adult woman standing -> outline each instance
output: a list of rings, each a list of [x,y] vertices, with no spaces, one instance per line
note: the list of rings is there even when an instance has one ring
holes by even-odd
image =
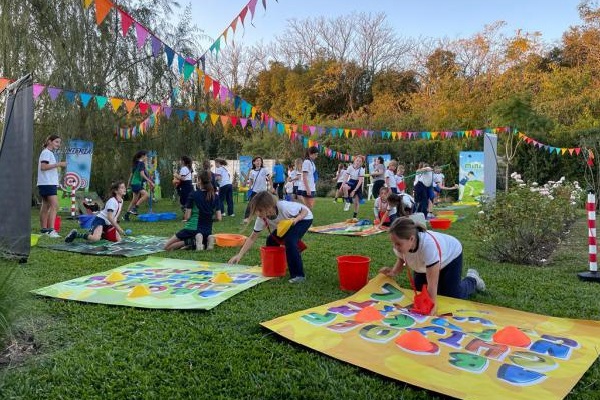
[[[40,211],[40,219],[41,233],[56,238],[61,236],[54,230],[54,223],[58,209],[57,189],[59,184],[59,179],[58,168],[66,167],[67,163],[64,161],[57,162],[53,152],[60,148],[61,144],[61,138],[57,135],[51,135],[44,141],[44,147],[39,157],[38,168],[37,186],[42,200],[42,205]]]
[[[372,196],[375,200],[379,195],[380,190],[385,184],[385,168],[384,161],[383,157],[379,156],[374,160],[373,170],[370,172],[371,180],[373,184],[372,189]]]

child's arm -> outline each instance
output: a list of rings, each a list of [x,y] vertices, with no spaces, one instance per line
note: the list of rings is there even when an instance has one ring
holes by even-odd
[[[258,236],[259,232],[253,231],[253,233],[245,240],[244,244],[240,250],[239,253],[232,257],[228,262],[228,263],[233,264],[237,264],[250,248],[252,247]]]
[[[154,184],[152,180],[147,176],[145,171],[143,169],[140,173],[143,179],[147,181],[151,188],[155,187],[154,186]]]
[[[123,229],[121,228],[116,219],[113,211],[107,211],[107,218],[111,224],[111,225],[115,227],[115,228],[121,235],[125,235],[125,233]]]
[[[300,213],[292,220],[294,225],[299,222],[303,220],[308,214],[308,211],[304,208],[302,206]]]
[[[385,274],[386,276],[393,277],[397,276],[403,269],[405,265],[405,263],[403,259],[397,258],[397,259],[393,267],[385,267],[380,269],[379,273]]]
[[[437,264],[426,269],[427,290],[429,295],[434,303],[434,307],[429,314],[435,315],[437,308],[437,293],[438,289],[439,277],[441,265],[439,261]]]

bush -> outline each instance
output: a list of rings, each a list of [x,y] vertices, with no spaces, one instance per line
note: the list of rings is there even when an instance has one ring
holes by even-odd
[[[567,226],[575,219],[577,206],[580,202],[582,191],[576,183],[572,184],[565,182],[563,177],[560,182],[550,182],[542,187],[534,183],[530,186],[523,183],[518,175],[514,176],[517,185],[510,188],[509,193],[500,193],[495,200],[485,204],[479,214],[479,218],[474,227],[475,231],[483,241],[481,248],[481,255],[489,260],[522,264],[539,265],[547,261],[548,255],[554,250]]]

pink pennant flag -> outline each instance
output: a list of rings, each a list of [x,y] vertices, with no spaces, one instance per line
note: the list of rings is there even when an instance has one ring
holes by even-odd
[[[248,9],[250,10],[251,16],[251,21],[253,20],[255,12],[256,4],[257,4],[257,0],[250,0],[250,1],[248,4]]]
[[[230,25],[230,26],[235,34],[235,32],[236,29],[239,16],[235,18]]]
[[[45,86],[40,84],[34,84],[33,87],[33,98],[36,99],[37,99],[44,90],[45,88]]]
[[[570,155],[572,156],[574,151],[574,148],[569,148],[568,150]]]
[[[229,92],[227,87],[225,86],[220,86],[219,94],[221,103],[225,103],[227,101],[228,93]]]
[[[144,45],[147,38],[149,34],[147,30],[142,25],[137,22],[135,22],[135,27],[137,38],[137,45],[138,49],[141,49]]]
[[[159,113],[161,106],[158,104],[151,104],[151,107],[150,105],[153,114],[155,114],[155,115]]]
[[[310,126],[309,129],[311,133],[312,136],[314,134],[316,130],[316,126]]]
[[[121,19],[122,35],[125,37],[127,34],[130,27],[133,22],[133,21],[132,17],[120,9],[118,9]]]
[[[241,124],[242,128],[245,128],[247,124],[248,120],[247,118],[240,118],[240,126]]]
[[[580,154],[581,150],[581,148],[577,147],[579,148],[575,148],[575,152],[578,156]]]

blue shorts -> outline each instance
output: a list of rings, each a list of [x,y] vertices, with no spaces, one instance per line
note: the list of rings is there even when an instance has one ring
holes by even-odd
[[[141,184],[132,184],[131,187],[132,192],[135,194],[139,193],[142,189],[143,191],[143,185]]]
[[[354,191],[356,187],[358,184],[358,180],[349,179],[346,183],[349,187],[348,193],[350,194],[350,192]],[[362,199],[362,186],[361,189],[355,192],[355,198],[357,195],[359,199]]]
[[[103,218],[96,216],[93,220],[91,226],[89,230],[90,233],[93,233],[96,228],[96,227],[101,226],[103,227],[103,231],[112,226],[103,219]]]
[[[39,187],[38,185],[39,195],[42,197],[56,196],[57,194],[57,186],[55,185],[40,185]]]
[[[315,191],[311,191],[310,193],[304,190],[298,190],[297,193],[297,195],[308,198],[313,198],[316,196],[316,192]]]

